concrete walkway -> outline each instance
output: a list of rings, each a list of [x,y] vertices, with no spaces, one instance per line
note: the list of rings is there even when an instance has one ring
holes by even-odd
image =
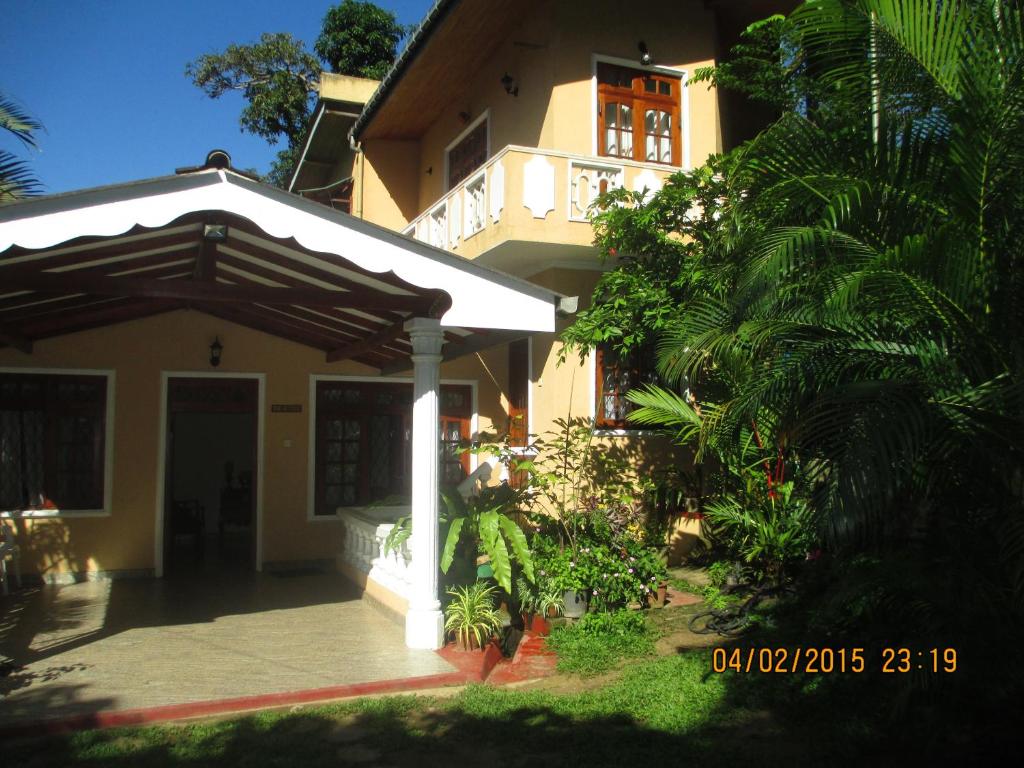
[[[402,627],[365,602],[341,576],[331,573],[297,572],[290,574],[235,573],[178,580],[122,580],[25,589],[0,601],[0,661],[11,661],[15,669],[0,677],[0,723],[4,726],[118,710],[135,709],[283,693],[450,673],[455,669],[434,652],[406,649]]]

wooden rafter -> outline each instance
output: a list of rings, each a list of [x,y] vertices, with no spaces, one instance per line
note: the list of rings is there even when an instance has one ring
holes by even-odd
[[[70,246],[75,246],[77,241],[71,241],[54,248],[41,251],[33,251],[17,248],[12,248],[0,257],[0,276],[8,274],[7,270],[16,271],[27,270],[35,272],[110,258],[115,258],[158,249],[168,249],[165,255],[195,246],[201,234],[193,231],[151,238],[141,241],[111,245],[99,240],[82,245],[81,249],[70,253],[62,253]],[[36,254],[41,258],[10,264],[10,260],[27,254]],[[117,262],[98,266],[116,272]],[[91,269],[95,265],[87,265],[84,269]],[[53,256],[47,251],[54,251]]]
[[[158,280],[142,278],[116,278],[86,275],[20,273],[16,276],[4,275],[6,286],[15,290],[30,290],[42,293],[82,293],[96,295],[167,299],[224,303],[297,304],[311,306],[337,306],[364,309],[379,309],[418,312],[425,311],[436,302],[439,292],[433,291],[423,296],[394,296],[370,290],[334,291],[319,289],[275,288],[227,285],[220,283],[208,283],[192,280]]]
[[[217,274],[217,245],[215,241],[204,238],[200,240],[199,248],[194,267],[193,275],[193,279],[210,283],[215,282]]]
[[[368,352],[376,351],[383,345],[394,340],[404,332],[404,320],[395,323],[359,341],[327,352],[326,362],[330,363],[355,358]]]
[[[149,314],[154,314],[180,308],[182,303],[174,301],[124,301],[106,302],[68,312],[54,313],[34,319],[26,319],[22,327],[35,338],[60,334],[97,326],[121,322]]]

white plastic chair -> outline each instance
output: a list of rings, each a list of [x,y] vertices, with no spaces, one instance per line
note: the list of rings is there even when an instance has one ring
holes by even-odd
[[[18,588],[22,587],[20,560],[20,550],[15,538],[14,530],[4,522],[0,520],[0,579],[3,583],[3,595],[9,595],[9,577],[7,562],[10,558],[14,565],[14,573]]]

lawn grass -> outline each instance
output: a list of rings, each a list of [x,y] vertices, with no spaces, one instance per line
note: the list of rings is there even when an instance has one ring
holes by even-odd
[[[711,674],[707,649],[628,663],[614,681],[600,687],[571,693],[472,686],[452,697],[396,696],[254,714],[246,717],[196,723],[94,731],[4,745],[5,763],[19,768],[59,766],[145,766],[334,766],[350,764],[409,766],[452,765],[527,765],[542,764],[612,766],[699,762],[703,766],[740,764],[756,758],[760,765],[836,765],[862,745],[872,732],[848,728],[824,709],[814,718],[792,721],[773,704],[771,689],[737,689],[735,676]]]

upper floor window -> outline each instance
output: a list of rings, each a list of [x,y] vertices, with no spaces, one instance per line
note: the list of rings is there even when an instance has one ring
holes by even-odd
[[[0,378],[0,511],[47,510],[100,510],[104,508],[104,488],[107,394],[107,375],[82,375],[1,373]]]
[[[486,114],[476,123],[447,150],[447,168],[448,188],[452,189],[485,163],[487,159],[488,147],[488,122]]]
[[[680,78],[669,75],[638,70],[599,61],[597,66],[599,155],[674,165],[681,165]]]

